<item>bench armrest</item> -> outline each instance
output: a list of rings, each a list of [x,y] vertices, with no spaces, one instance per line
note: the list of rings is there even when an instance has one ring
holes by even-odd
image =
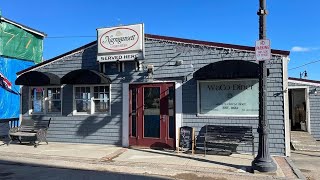
[[[19,131],[19,128],[18,127],[14,127],[13,129],[12,127],[9,131],[9,133],[15,133]]]
[[[47,128],[42,128],[38,130],[36,135],[38,140],[41,141],[46,141],[47,132]]]

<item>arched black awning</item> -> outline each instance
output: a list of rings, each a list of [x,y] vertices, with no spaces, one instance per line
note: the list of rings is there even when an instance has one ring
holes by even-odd
[[[60,80],[59,76],[56,75],[51,73],[45,72],[34,71],[30,71],[21,75],[16,79],[15,84],[17,85],[36,86],[41,86],[56,85],[60,85]]]
[[[83,69],[79,69],[77,70],[71,71],[61,78],[61,83],[64,84],[110,84],[111,82],[110,78],[104,74],[96,71],[94,70]]]
[[[259,76],[259,65],[255,63],[247,61],[239,60],[224,60],[226,61],[221,61],[214,63],[212,63],[201,68],[194,73],[193,76],[196,80],[215,79],[225,79],[246,78],[258,78]]]

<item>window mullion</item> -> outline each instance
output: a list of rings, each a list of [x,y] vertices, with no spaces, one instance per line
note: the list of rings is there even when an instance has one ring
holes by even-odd
[[[47,88],[44,88],[44,114],[46,114],[48,110],[48,106],[49,105],[48,102],[49,104],[48,99],[47,95],[48,97]]]
[[[33,91],[33,88],[31,87],[29,87],[29,93],[28,91],[29,95],[29,105],[28,103],[29,111],[29,115],[33,113],[33,106],[32,108],[34,99],[32,95]]]
[[[94,114],[95,112],[94,96],[94,86],[91,86],[90,89],[90,97],[91,95],[90,100],[91,110],[91,114]]]

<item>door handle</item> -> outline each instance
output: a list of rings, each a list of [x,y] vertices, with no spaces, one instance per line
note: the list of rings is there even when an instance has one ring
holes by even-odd
[[[167,115],[162,115],[162,120],[165,122]]]

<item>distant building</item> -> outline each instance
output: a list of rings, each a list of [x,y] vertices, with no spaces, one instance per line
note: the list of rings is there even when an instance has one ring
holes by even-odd
[[[316,140],[320,140],[320,81],[297,78],[288,78],[288,103],[286,107],[288,107],[290,127],[294,131],[303,131],[307,132],[313,136]]]
[[[0,98],[0,136],[7,135],[8,128],[9,126],[9,122],[19,119],[20,109],[20,87],[14,84],[17,77],[16,73],[20,71],[36,64],[42,62],[43,46],[43,39],[46,35],[43,33],[18,23],[3,17],[2,17],[0,13]],[[18,124],[18,121],[14,122]]]

